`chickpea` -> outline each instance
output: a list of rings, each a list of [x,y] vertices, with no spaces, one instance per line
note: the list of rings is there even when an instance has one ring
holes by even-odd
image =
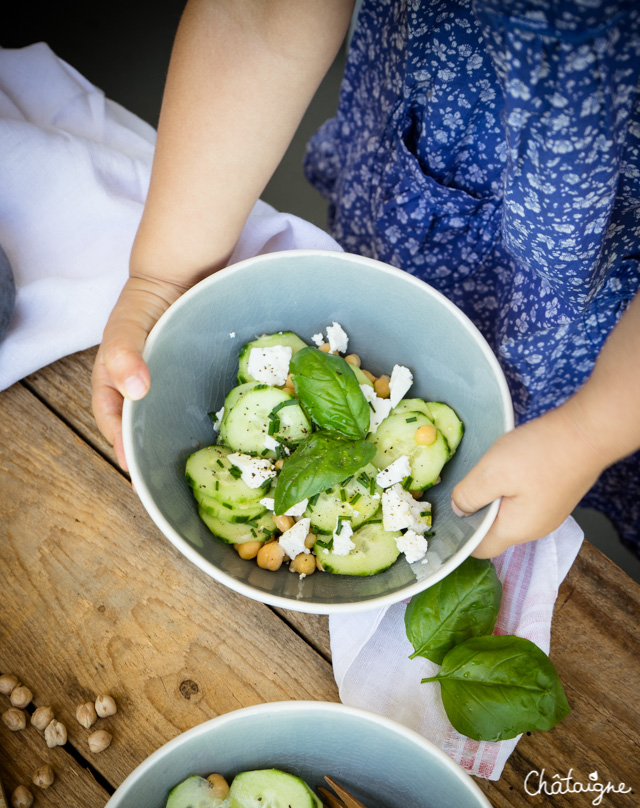
[[[281,470],[282,469],[284,464],[284,460],[282,458],[275,461],[274,466],[277,470]]]
[[[425,446],[432,445],[435,441],[437,437],[437,432],[436,427],[432,424],[426,424],[419,427],[416,431],[414,437],[416,444]]]
[[[290,529],[295,524],[294,520],[291,516],[279,515],[274,514],[273,519],[276,526],[279,530],[283,533]]]
[[[6,695],[10,695],[13,690],[20,685],[18,678],[14,675],[10,673],[0,675],[0,693]]]
[[[305,575],[310,575],[315,571],[316,567],[315,556],[311,553],[304,553],[304,552],[297,555],[290,563],[290,571]]]
[[[389,398],[390,394],[390,377],[387,375],[381,375],[378,379],[374,381],[374,390],[379,398]]]
[[[258,541],[243,542],[245,543],[234,544],[234,547],[241,558],[247,560],[256,558],[261,547],[262,543]]]
[[[279,569],[284,561],[285,553],[281,545],[277,542],[272,542],[262,546],[257,554],[257,563],[260,568],[275,571]]]
[[[312,549],[316,541],[317,537],[315,534],[310,532],[305,539],[305,545],[308,549]]]
[[[360,367],[361,363],[361,358],[356,354],[350,354],[345,357],[345,361],[349,364],[353,366]]]
[[[30,808],[33,804],[34,798],[31,792],[23,785],[19,785],[13,792],[11,796],[11,805],[15,808]]]
[[[375,383],[377,377],[376,377],[370,372],[364,369],[361,369],[363,374],[365,375],[367,379],[373,383]]]
[[[23,685],[17,685],[12,691],[10,695],[10,701],[12,706],[21,709],[26,707],[32,702],[33,695],[30,689]]]
[[[223,800],[226,798],[229,791],[229,786],[225,778],[220,773],[211,773],[206,779],[212,784],[213,788],[210,789],[211,795],[214,799],[219,799]]]

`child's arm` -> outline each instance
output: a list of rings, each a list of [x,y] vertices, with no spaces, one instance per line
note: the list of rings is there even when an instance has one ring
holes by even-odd
[[[487,535],[474,553],[477,557],[493,557],[511,545],[547,535],[562,523],[597,479],[604,469],[640,448],[640,297],[637,295],[605,343],[590,378],[576,394],[561,406],[503,436],[454,489],[452,503],[463,515],[472,513],[497,498],[502,497],[498,516]]]
[[[249,213],[281,159],[309,103],[343,41],[353,10],[353,0],[189,0],[176,36],[163,101],[149,194],[131,256],[130,276],[106,326],[93,373],[93,409],[98,427],[114,446],[120,464],[126,468],[121,437],[122,395],[135,399],[143,398],[150,386],[149,372],[140,354],[147,335],[161,314],[189,287],[226,264]]]

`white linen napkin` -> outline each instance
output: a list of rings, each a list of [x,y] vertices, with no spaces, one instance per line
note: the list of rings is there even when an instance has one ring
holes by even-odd
[[[0,344],[0,390],[59,358],[99,343],[109,314],[127,277],[129,256],[147,192],[156,134],[153,128],[111,100],[41,42],[22,49],[0,49],[0,243],[11,262],[16,284],[15,310],[5,339]],[[280,213],[260,200],[254,208],[233,255],[232,263],[260,253],[296,248],[341,249],[324,231],[293,215]]]
[[[348,615],[331,615],[329,622],[334,673],[342,703],[369,710],[400,722],[435,743],[471,774],[493,780],[499,779],[508,758],[515,748],[520,736],[511,740],[498,742],[477,742],[460,735],[449,722],[443,707],[439,683],[421,684],[421,679],[435,675],[440,667],[424,658],[408,659],[414,650],[406,636],[404,622],[407,601],[378,610]],[[582,544],[583,532],[571,516],[558,530],[540,540],[512,547],[493,561],[503,587],[501,607],[495,630],[496,634],[515,634],[530,640],[549,654],[551,620],[559,586],[571,566]]]
[[[147,193],[156,131],[108,98],[42,42],[23,49],[0,49],[0,241],[13,267],[17,290],[16,307],[7,336],[0,346],[0,390],[61,357],[99,343],[106,321],[127,277],[129,254]],[[469,771],[496,780],[517,741],[481,745],[456,734],[444,714],[437,684],[421,685],[420,680],[436,668],[426,660],[408,660],[411,649],[404,633],[404,603],[383,610],[330,618],[334,670],[342,701],[389,716],[433,740]],[[557,590],[580,547],[582,532],[571,519],[556,532],[541,541],[511,549],[495,561],[504,589],[497,631],[528,637],[548,652],[551,618]],[[267,252],[296,248],[341,249],[325,232],[293,215],[281,213],[260,201],[254,208],[229,263]]]

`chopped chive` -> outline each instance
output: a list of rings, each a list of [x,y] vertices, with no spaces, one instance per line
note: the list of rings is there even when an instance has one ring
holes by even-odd
[[[371,479],[367,473],[363,471],[358,477],[357,480],[363,487],[367,487],[369,485],[370,479]]]
[[[257,534],[254,528],[252,526],[250,533],[251,531],[251,534],[254,538],[257,537]]]
[[[409,490],[412,483],[413,483],[413,479],[410,475],[406,477],[402,484],[402,488],[405,490]]]
[[[367,524],[378,524],[382,523],[382,519],[380,518],[377,518],[373,519],[367,520]]]
[[[264,457],[270,450],[266,448],[260,453],[261,457]]]
[[[372,402],[369,401],[368,403],[371,410],[375,413],[375,408]]]
[[[340,491],[340,498],[341,502],[346,502],[347,500],[347,495],[345,490],[343,489],[345,488],[341,488]]]
[[[219,490],[219,482],[217,479],[215,482],[215,490]]]
[[[258,527],[258,523],[252,520],[248,520],[246,524],[250,526],[251,527]]]
[[[327,541],[322,540],[319,538],[317,538],[316,543],[322,547],[326,549],[331,550],[333,546],[333,537],[332,537]]]
[[[223,502],[222,504],[224,508],[232,509],[232,505],[228,504],[230,503]]]
[[[210,417],[214,423],[218,420],[217,415],[217,413],[212,411],[208,413],[208,417]]]
[[[428,531],[430,532],[426,532],[422,535],[427,536],[429,536],[430,537],[435,535],[435,532],[433,531]]]
[[[375,492],[376,486],[376,481],[375,477],[370,479],[369,490],[369,492],[372,496]]]
[[[335,531],[335,535],[340,535],[342,528],[342,520],[340,517],[338,520],[337,526]]]
[[[359,499],[361,498],[361,495],[358,491],[351,499],[350,501],[349,501],[352,506],[356,504]]]
[[[270,437],[277,433],[280,428],[280,423],[279,419],[274,419],[269,422],[268,433]]]
[[[330,489],[326,489],[325,492],[326,494],[331,495],[333,492],[333,488],[328,488]]]
[[[221,459],[217,459],[217,461],[216,461],[219,466],[219,467],[224,468],[224,464]]]
[[[346,487],[352,479],[354,475],[350,475],[349,477],[344,480],[341,484],[342,486]]]
[[[410,423],[418,421],[416,416],[405,419],[406,423]]]
[[[242,476],[242,472],[241,469],[233,465],[231,465],[229,469],[229,473],[236,479],[238,479]]]
[[[316,494],[312,496],[309,500],[309,504],[313,506],[317,503],[320,493],[316,493]]]
[[[430,516],[430,511],[421,511],[419,515],[422,517]]]
[[[267,478],[267,479],[263,481],[259,487],[263,489],[267,489],[271,486],[272,480],[272,478]]]
[[[289,399],[285,401],[281,402],[274,407],[269,414],[268,417],[271,418],[276,415],[276,413],[284,407],[293,405],[298,404],[298,400],[295,398]]]

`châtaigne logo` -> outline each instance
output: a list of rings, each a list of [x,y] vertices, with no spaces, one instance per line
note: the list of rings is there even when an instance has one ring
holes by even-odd
[[[588,776],[588,782],[583,783],[574,779],[572,768],[565,777],[558,774],[548,777],[544,768],[540,771],[534,770],[528,773],[524,781],[525,792],[530,796],[575,794],[584,793],[595,793],[595,797],[591,800],[591,804],[595,806],[601,805],[605,794],[610,793],[628,794],[632,791],[632,787],[627,787],[625,783],[614,784],[610,782],[601,782],[597,771],[591,772]]]

